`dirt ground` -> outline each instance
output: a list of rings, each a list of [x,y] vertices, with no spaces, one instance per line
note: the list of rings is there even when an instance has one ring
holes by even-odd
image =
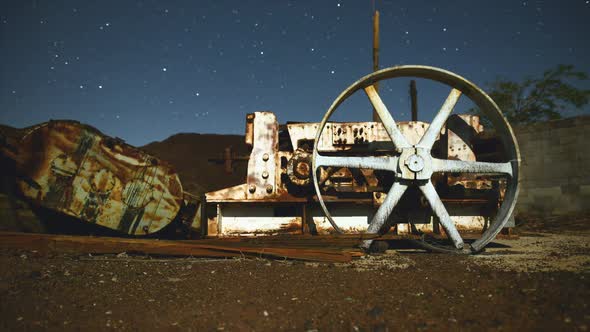
[[[590,228],[586,219],[583,226],[562,230],[531,224],[518,229],[519,239],[496,240],[483,255],[471,256],[435,254],[409,249],[390,250],[385,253],[344,264],[330,264],[258,259],[232,259],[222,260],[120,255],[80,256],[59,254],[41,255],[37,252],[6,250],[0,251],[0,330],[124,330],[237,331],[246,330],[269,331],[283,330],[306,331],[489,330],[517,331],[534,330],[559,331],[587,331],[590,327]]]

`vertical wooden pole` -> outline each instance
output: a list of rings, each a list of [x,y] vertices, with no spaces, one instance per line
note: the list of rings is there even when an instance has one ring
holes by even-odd
[[[375,10],[373,18],[373,71],[379,70],[379,11]],[[373,121],[380,121],[379,116],[373,108]],[[378,84],[374,84],[375,90],[378,91]]]
[[[225,172],[228,174],[232,174],[233,172],[233,167],[232,163],[233,159],[232,152],[232,148],[231,146],[224,148],[224,160]]]
[[[418,114],[417,95],[417,91],[416,82],[415,80],[411,80],[410,85],[411,106],[411,121],[418,121]]]

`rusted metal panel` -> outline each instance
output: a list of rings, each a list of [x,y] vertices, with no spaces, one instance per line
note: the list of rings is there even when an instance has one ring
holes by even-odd
[[[248,172],[246,181],[248,189],[246,195],[248,199],[259,199],[271,196],[276,195],[276,190],[278,171],[277,172],[278,131],[278,125],[275,114],[268,112],[255,112],[253,120],[253,142],[251,154],[248,163]]]
[[[386,130],[381,122],[331,122],[326,125],[325,133],[322,136],[318,148],[321,152],[330,152],[351,150],[354,147],[365,145],[374,150],[387,149],[391,149],[392,144]],[[287,125],[292,147],[294,151],[298,148],[301,141],[312,141],[317,133],[317,123],[295,123]],[[422,136],[429,125],[424,122],[416,121],[414,122],[398,122],[397,125],[401,132],[410,144],[416,144]]]
[[[183,197],[182,187],[177,174],[167,163],[121,141],[104,135],[94,128],[72,121],[50,121],[36,128],[24,136],[19,146],[19,160],[25,180],[20,180],[18,185],[23,195],[39,205],[77,218],[121,232],[134,235],[143,235],[156,232],[170,223],[177,215],[181,206]]]

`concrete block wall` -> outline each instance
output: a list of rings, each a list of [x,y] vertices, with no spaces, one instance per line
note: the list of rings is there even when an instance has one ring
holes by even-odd
[[[514,127],[514,130],[520,147],[522,163],[521,182],[521,189],[516,209],[518,213],[558,214],[566,214],[590,211],[590,115],[551,121],[525,126]]]

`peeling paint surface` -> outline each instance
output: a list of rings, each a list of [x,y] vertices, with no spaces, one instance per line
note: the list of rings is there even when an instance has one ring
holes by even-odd
[[[179,212],[183,197],[181,184],[177,175],[170,165],[119,140],[104,135],[92,127],[73,121],[50,121],[38,127],[22,138],[19,148],[19,163],[24,168],[22,172],[28,179],[19,181],[18,185],[23,195],[39,205],[80,219],[124,233],[134,235],[143,235],[156,232],[170,223]]]

